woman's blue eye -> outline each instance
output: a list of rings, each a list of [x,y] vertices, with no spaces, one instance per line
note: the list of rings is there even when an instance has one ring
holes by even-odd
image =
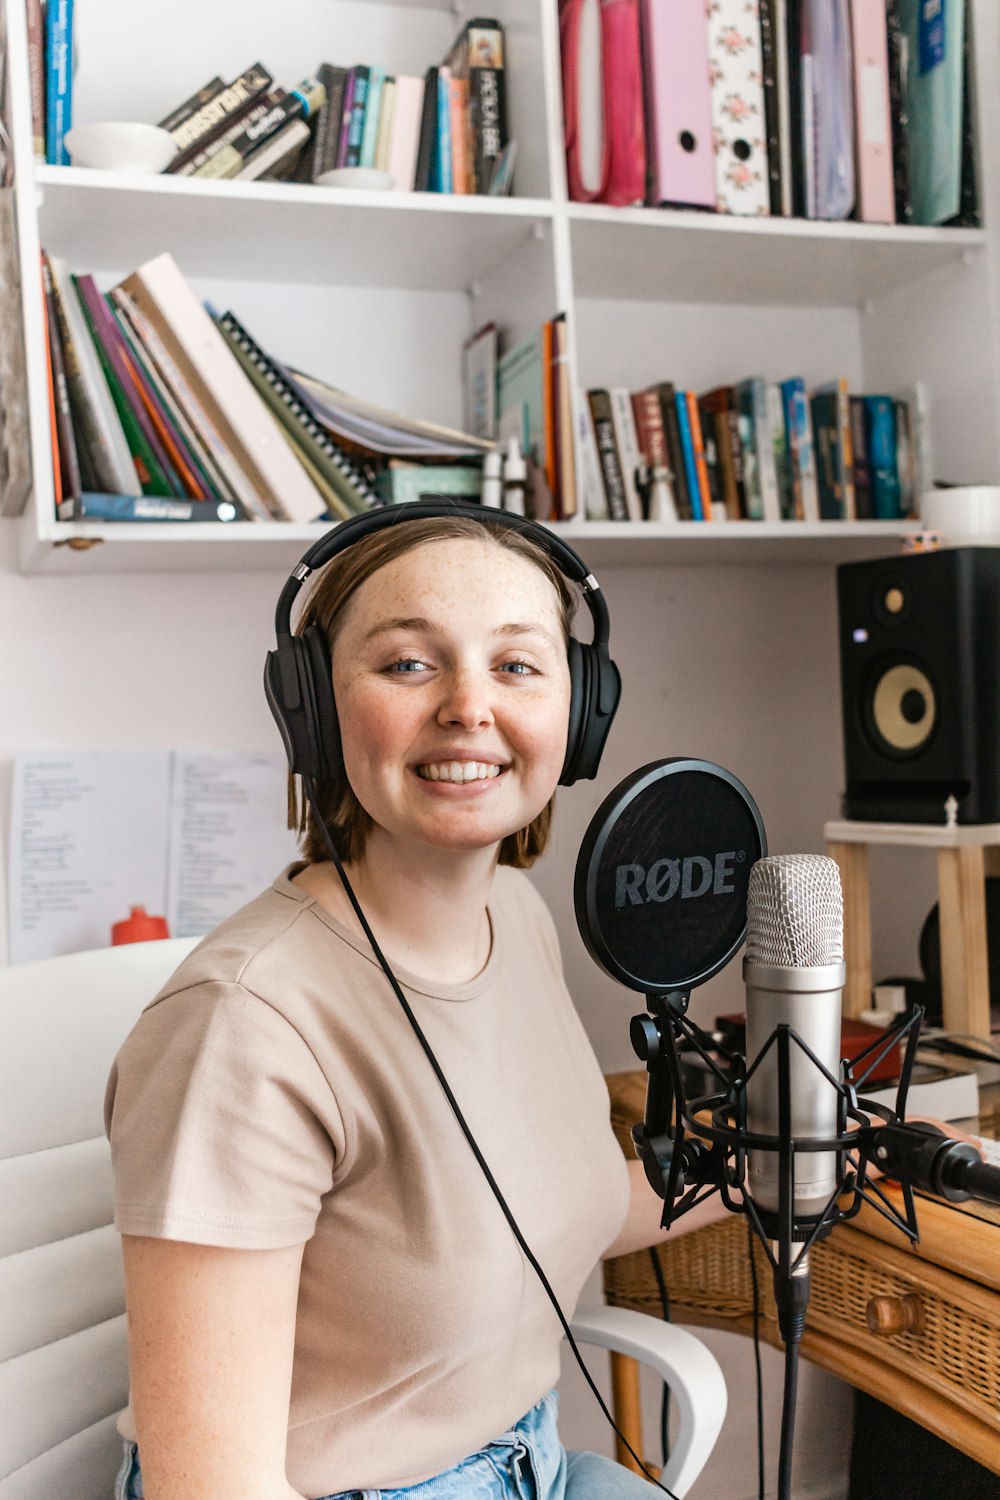
[[[411,674],[415,671],[424,669],[425,663],[418,659],[401,659],[390,664],[389,670],[398,673],[407,673]]]
[[[533,670],[530,664],[524,661],[513,661],[503,664],[502,670],[509,672],[513,675],[529,675]]]

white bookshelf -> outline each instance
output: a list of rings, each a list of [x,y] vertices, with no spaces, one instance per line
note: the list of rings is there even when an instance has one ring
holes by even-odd
[[[957,230],[761,219],[569,203],[565,195],[555,0],[504,0],[494,8],[507,29],[510,130],[518,140],[517,196],[504,200],[334,190],[288,184],[216,183],[39,166],[32,162],[24,21],[20,0],[7,0],[12,127],[22,260],[35,490],[20,529],[20,563],[26,572],[198,571],[284,568],[317,532],[288,525],[87,526],[54,521],[41,300],[34,269],[41,245],[106,283],[168,249],[200,293],[232,306],[260,340],[291,361],[371,398],[456,425],[461,419],[460,342],[489,318],[515,340],[561,308],[569,312],[573,385],[641,385],[663,378],[697,389],[759,373],[772,380],[799,372],[810,384],[844,374],[856,389],[901,388],[919,379],[928,388],[934,474],[957,483],[1000,479],[1000,249],[996,229],[1000,173],[1000,100],[992,87],[980,87],[978,106],[985,230]],[[151,67],[143,10],[122,0],[77,5],[76,118],[158,118],[215,71],[231,76],[258,57],[287,85],[312,72],[320,60],[379,62],[394,71],[418,73],[442,57],[462,21],[461,7],[362,0],[287,0],[279,26],[267,0],[176,0]],[[598,563],[820,564],[886,553],[905,527],[880,523],[628,525],[578,522],[563,530]],[[976,52],[987,85],[1000,47],[1000,19],[991,0],[975,0]]]

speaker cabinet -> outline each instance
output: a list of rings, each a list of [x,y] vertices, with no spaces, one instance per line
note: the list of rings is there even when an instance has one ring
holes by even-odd
[[[955,797],[960,824],[1000,823],[1000,547],[967,547],[842,565],[837,569],[843,726],[846,776],[843,816],[857,820],[944,823],[946,799]]]

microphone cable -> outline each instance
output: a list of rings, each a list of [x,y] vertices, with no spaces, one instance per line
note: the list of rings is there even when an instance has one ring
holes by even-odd
[[[756,1386],[758,1492],[758,1500],[765,1500],[765,1455],[763,1389],[760,1337],[760,1294],[757,1268],[754,1250],[755,1238],[752,1224],[747,1217],[746,1223],[752,1295],[753,1344],[755,1364]]]
[[[579,1367],[608,1422],[619,1440],[638,1465],[641,1473],[673,1500],[679,1499],[669,1488],[651,1476],[645,1464],[619,1429],[583,1359],[564,1313],[543,1269],[524,1237],[473,1135],[440,1065],[375,937],[353,889],[325,821],[319,809],[312,777],[302,776],[302,782],[325,845],[353,909],[376,958],[385,975],[439,1082],[451,1109],[523,1254],[538,1278],[554,1310]]]

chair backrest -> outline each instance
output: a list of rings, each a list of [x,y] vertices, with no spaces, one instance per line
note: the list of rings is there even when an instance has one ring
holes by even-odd
[[[0,1369],[0,1500],[46,1500],[69,1495],[75,1500],[110,1500],[122,1451],[114,1420],[128,1398],[127,1350],[120,1245],[114,1228],[111,1168],[102,1115],[105,1086],[113,1058],[139,1014],[194,945],[193,939],[172,939],[86,952],[0,970]]]

